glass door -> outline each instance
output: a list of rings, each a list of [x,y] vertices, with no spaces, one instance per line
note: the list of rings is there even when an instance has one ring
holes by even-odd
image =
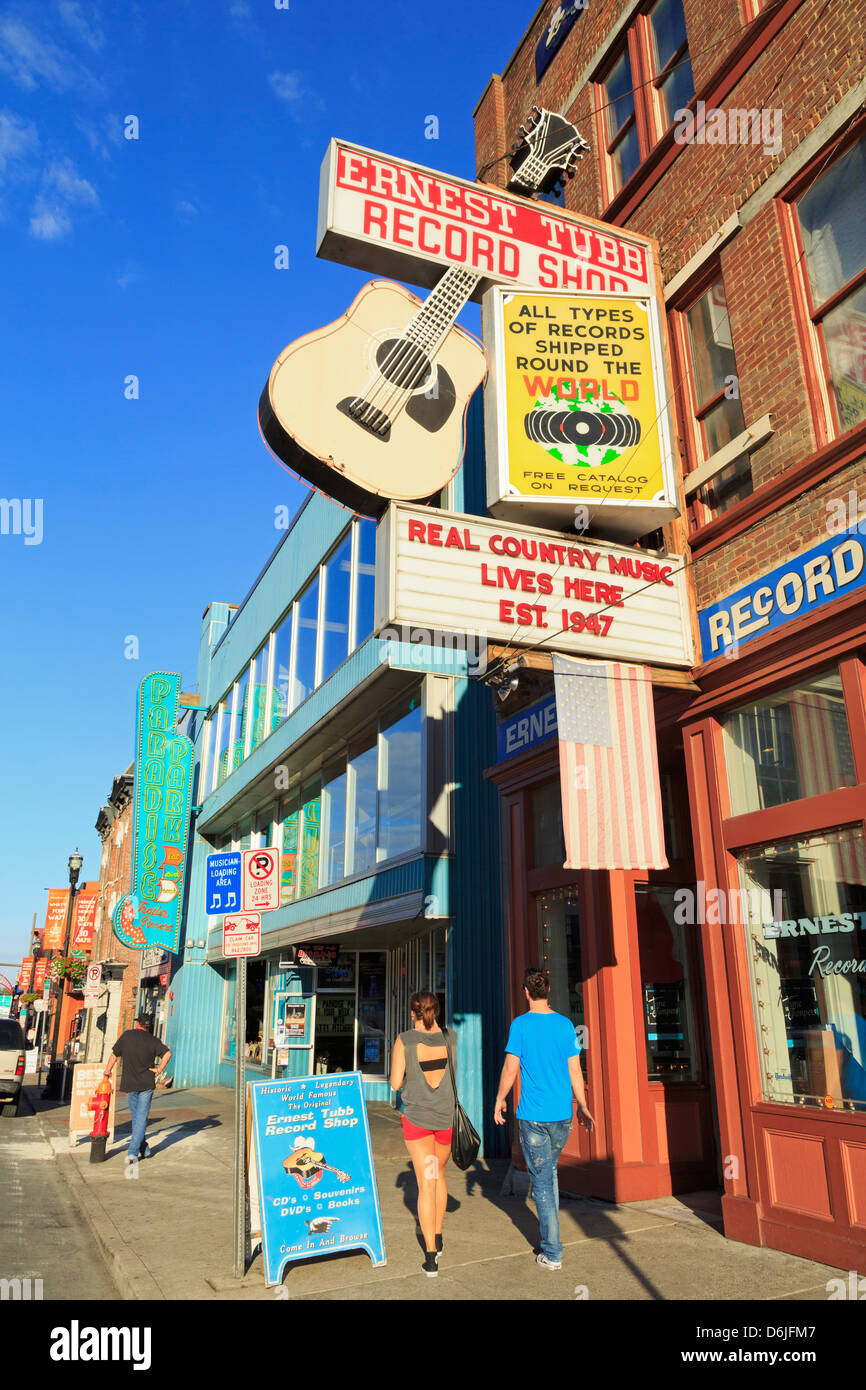
[[[586,1033],[584,1015],[583,984],[580,943],[578,894],[577,887],[549,889],[535,894],[539,939],[539,963],[541,968],[549,971],[551,982],[550,1007],[570,1019],[574,1025],[581,1052],[581,1064],[586,1074]]]

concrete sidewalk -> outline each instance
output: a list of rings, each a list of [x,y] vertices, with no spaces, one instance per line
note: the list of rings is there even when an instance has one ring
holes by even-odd
[[[375,1269],[364,1252],[324,1257],[288,1266],[282,1287],[266,1290],[260,1253],[241,1282],[232,1278],[232,1154],[233,1092],[221,1088],[157,1093],[147,1131],[153,1156],[138,1166],[136,1179],[124,1177],[130,1118],[119,1096],[117,1133],[106,1163],[90,1165],[87,1140],[70,1149],[67,1106],[44,1108],[35,1085],[26,1089],[60,1170],[88,1222],[122,1296],[127,1299],[220,1300],[328,1299],[333,1300],[617,1300],[827,1300],[826,1283],[839,1271],[806,1260],[725,1240],[718,1228],[716,1193],[619,1206],[588,1199],[563,1199],[561,1221],[564,1252],[562,1272],[547,1272],[534,1263],[538,1225],[531,1199],[501,1195],[507,1164],[481,1161],[466,1175],[449,1165],[449,1204],[439,1278],[430,1280],[421,1273],[422,1252],[415,1226],[415,1183],[396,1113],[383,1104],[369,1107],[388,1264]]]

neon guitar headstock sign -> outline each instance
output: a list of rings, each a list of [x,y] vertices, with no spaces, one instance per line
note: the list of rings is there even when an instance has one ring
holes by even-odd
[[[494,238],[479,231],[491,215],[507,227],[527,200],[481,185],[464,185],[465,194],[439,174],[418,172],[405,181],[402,175],[384,180],[392,203],[368,198],[364,214],[365,232],[394,216],[388,240],[396,247],[412,245],[412,197],[436,195],[434,185],[442,186],[450,213],[462,212],[460,223],[436,234],[433,217],[414,220],[420,245],[437,264],[435,288],[424,303],[398,284],[374,280],[363,288],[343,318],[288,345],[275,362],[258,404],[262,437],[283,465],[343,504],[369,516],[380,516],[390,501],[434,499],[460,467],[465,443],[464,423],[469,400],[486,375],[488,357],[480,343],[455,324],[461,309],[487,279],[509,278],[513,252],[494,269]],[[552,187],[560,177],[568,177],[587,145],[574,127],[560,117],[535,109],[513,156],[513,186],[523,192]],[[340,181],[363,175],[364,160],[339,157],[335,179],[324,177],[320,217],[330,223]],[[469,232],[479,233],[471,245],[488,251],[488,261],[479,265],[469,251]]]

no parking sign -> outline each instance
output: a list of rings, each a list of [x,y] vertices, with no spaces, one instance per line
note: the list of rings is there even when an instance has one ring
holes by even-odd
[[[242,908],[244,912],[257,912],[276,909],[279,905],[279,851],[274,848],[262,848],[245,851],[242,856]]]

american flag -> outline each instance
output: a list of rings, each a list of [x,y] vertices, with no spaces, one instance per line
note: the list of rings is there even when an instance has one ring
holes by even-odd
[[[668,867],[665,851],[651,681],[648,667],[624,663],[579,661],[553,655],[559,744],[563,828],[566,847],[566,869],[643,869]]]

